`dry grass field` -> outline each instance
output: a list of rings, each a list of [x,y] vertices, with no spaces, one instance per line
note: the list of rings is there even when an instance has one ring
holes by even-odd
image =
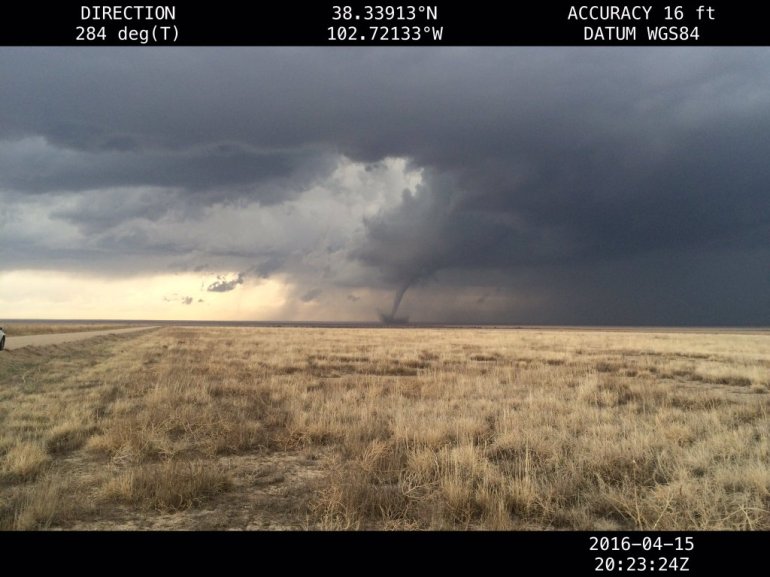
[[[770,530],[770,333],[708,333],[474,329],[164,328],[142,334],[100,337],[74,344],[0,352],[0,529],[555,529]]]

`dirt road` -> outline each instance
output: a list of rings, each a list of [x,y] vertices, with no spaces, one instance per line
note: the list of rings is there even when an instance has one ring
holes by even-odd
[[[44,346],[88,339],[89,338],[103,335],[118,334],[147,330],[155,327],[134,327],[120,329],[91,331],[87,331],[67,333],[34,335],[14,337],[6,337],[5,349],[12,350],[31,345],[38,346]]]

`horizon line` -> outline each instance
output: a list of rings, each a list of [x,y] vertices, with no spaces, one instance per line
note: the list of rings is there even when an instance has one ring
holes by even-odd
[[[253,326],[288,326],[301,327],[378,328],[492,328],[547,329],[582,330],[620,329],[671,330],[727,330],[750,331],[770,331],[770,325],[758,325],[656,324],[574,324],[503,322],[455,322],[433,321],[412,321],[397,324],[383,322],[379,320],[361,321],[305,320],[215,320],[163,319],[77,318],[5,318],[0,323],[0,327],[5,323],[78,323],[91,324],[96,323],[119,324],[157,324],[182,326],[186,325]]]

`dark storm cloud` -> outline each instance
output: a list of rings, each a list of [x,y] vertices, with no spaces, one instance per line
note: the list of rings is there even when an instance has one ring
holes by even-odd
[[[324,159],[316,154],[302,151],[261,151],[233,145],[220,144],[183,150],[123,150],[107,149],[100,151],[62,149],[39,140],[28,143],[27,150],[20,154],[6,154],[0,161],[0,186],[11,189],[33,192],[67,191],[122,186],[142,186],[179,187],[194,192],[205,191],[215,199],[214,190],[244,192],[256,184],[275,182],[278,186],[282,180],[305,170],[312,174],[324,169]],[[275,190],[261,188],[259,197],[260,201],[274,201]]]
[[[770,281],[760,272],[770,236],[770,77],[767,49],[555,48],[433,49],[257,49],[74,50],[4,49],[0,54],[0,76],[4,79],[0,109],[0,189],[15,199],[67,191],[80,199],[56,210],[54,217],[73,224],[86,234],[107,231],[131,219],[157,220],[170,213],[195,214],[196,207],[247,200],[267,205],[282,203],[331,173],[339,153],[359,162],[377,163],[387,156],[404,157],[423,171],[423,184],[363,223],[363,233],[344,253],[371,271],[348,285],[405,291],[404,307],[412,290],[422,297],[469,284],[515,296],[544,295],[548,306],[523,312],[512,304],[508,321],[621,322],[770,323]],[[256,276],[287,272],[300,255],[273,249],[251,260]],[[121,230],[109,248],[145,247],[146,237]],[[155,251],[184,252],[190,245],[166,239]],[[232,291],[239,279],[213,282],[209,291]],[[730,283],[719,282],[719,269],[729,263]],[[475,298],[481,316],[489,302]]]

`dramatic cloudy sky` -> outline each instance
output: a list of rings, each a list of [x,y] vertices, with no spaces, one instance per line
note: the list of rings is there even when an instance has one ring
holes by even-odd
[[[376,320],[403,293],[398,314],[416,321],[605,324],[770,325],[770,51],[765,48],[394,48],[200,48],[62,49],[0,48],[0,318],[127,318],[285,320]]]

